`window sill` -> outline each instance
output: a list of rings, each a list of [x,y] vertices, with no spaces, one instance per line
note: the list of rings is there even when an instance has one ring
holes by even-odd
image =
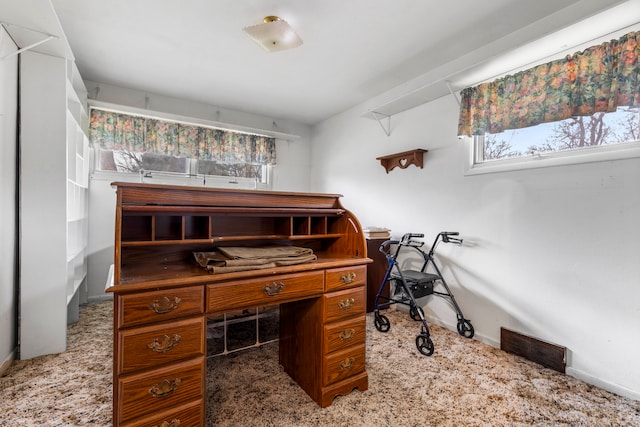
[[[132,182],[153,183],[173,185],[181,185],[203,187],[226,188],[257,190],[271,190],[271,184],[265,183],[261,183],[254,179],[248,178],[209,175],[203,179],[202,175],[193,177],[171,176],[171,174],[164,176],[160,173],[155,172],[159,177],[151,176],[143,176],[137,173],[129,173],[109,171],[102,171],[98,170],[93,172],[91,176],[91,180],[102,181],[117,181]]]
[[[139,182],[140,180],[140,176],[139,174],[110,171],[95,170],[91,174],[91,179],[101,181],[116,181]]]

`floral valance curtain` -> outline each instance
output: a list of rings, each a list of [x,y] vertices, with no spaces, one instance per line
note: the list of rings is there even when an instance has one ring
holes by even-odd
[[[212,160],[220,163],[231,164],[245,163],[252,164],[273,165],[276,161],[275,138],[211,128],[161,120],[140,116],[131,115],[96,109],[92,109],[90,121],[90,140],[101,148],[112,150],[120,150],[141,153],[150,153],[203,160]]]
[[[592,47],[581,52],[487,83],[464,89],[461,93],[461,108],[459,120],[458,135],[480,135],[533,126],[542,123],[562,120],[575,116],[591,115],[597,112],[614,112],[618,106],[640,107],[640,65],[638,61],[640,50],[640,32],[632,32],[618,39]]]

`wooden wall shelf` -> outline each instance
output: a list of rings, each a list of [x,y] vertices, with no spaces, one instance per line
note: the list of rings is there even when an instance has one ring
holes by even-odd
[[[423,154],[429,151],[421,148],[408,151],[375,158],[380,160],[381,164],[385,169],[387,173],[396,167],[403,169],[407,168],[408,166],[412,164],[423,169]]]

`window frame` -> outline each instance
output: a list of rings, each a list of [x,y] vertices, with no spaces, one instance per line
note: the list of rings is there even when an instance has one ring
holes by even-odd
[[[108,180],[115,180],[131,182],[160,182],[178,185],[194,185],[207,187],[230,188],[248,188],[251,182],[255,182],[254,189],[269,190],[273,188],[273,165],[263,165],[263,179],[250,178],[216,175],[195,174],[197,159],[188,159],[188,172],[184,174],[158,171],[143,171],[152,173],[156,178],[146,178],[140,173],[111,171],[98,169],[99,153],[91,146],[92,157],[91,168],[91,179],[103,181]],[[166,120],[174,121],[197,126],[207,126],[235,132],[242,132],[263,135],[275,138],[277,145],[279,141],[288,141],[300,138],[301,136],[244,126],[234,125],[193,117],[189,117],[165,112],[155,111],[129,106],[94,100],[88,100],[89,108],[94,108]],[[202,183],[197,182],[201,177]]]
[[[474,175],[501,172],[524,170],[540,168],[581,164],[606,161],[631,159],[640,157],[640,141],[636,141],[559,151],[535,153],[530,155],[484,161],[482,158],[484,136],[475,136],[473,137],[463,137],[468,153],[465,171],[465,175]]]

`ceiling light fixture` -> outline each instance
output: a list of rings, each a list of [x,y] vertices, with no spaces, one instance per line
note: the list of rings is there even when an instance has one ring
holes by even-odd
[[[268,16],[264,18],[264,23],[247,27],[243,29],[248,35],[268,52],[274,52],[294,48],[303,44],[302,40],[289,24],[285,21],[276,16]]]

